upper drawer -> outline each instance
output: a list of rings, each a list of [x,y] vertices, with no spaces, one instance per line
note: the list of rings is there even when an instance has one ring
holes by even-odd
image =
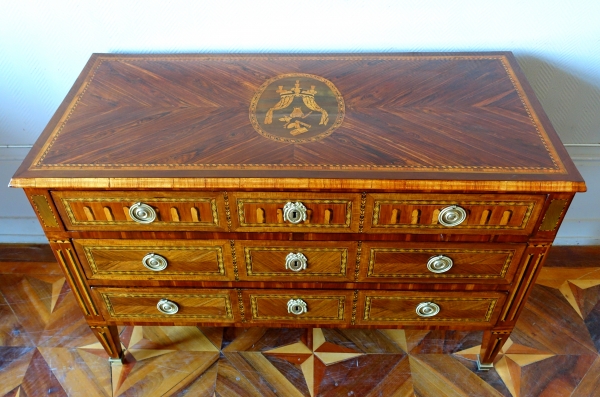
[[[378,233],[488,233],[531,234],[545,201],[545,195],[483,194],[368,194],[365,218],[365,232]]]
[[[213,280],[228,281],[234,279],[230,241],[224,240],[157,240],[147,241],[143,240],[83,239],[74,239],[73,243],[86,272],[87,277],[91,279],[118,280]]]
[[[221,193],[205,192],[128,192],[110,191],[106,192],[88,191],[53,191],[52,195],[67,229],[72,230],[182,230],[227,231],[225,212],[224,200]]]
[[[232,231],[268,231],[279,232],[283,231],[340,232],[358,232],[360,213],[360,194],[330,193],[290,192],[273,193],[244,192],[230,194],[232,213]]]

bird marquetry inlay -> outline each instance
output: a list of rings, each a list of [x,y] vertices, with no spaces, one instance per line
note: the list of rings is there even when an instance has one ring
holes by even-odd
[[[322,77],[308,74],[293,73],[278,76],[268,80],[261,86],[252,99],[250,107],[250,119],[255,130],[265,137],[276,141],[297,143],[320,140],[330,135],[343,121],[345,109],[343,98],[333,83]]]

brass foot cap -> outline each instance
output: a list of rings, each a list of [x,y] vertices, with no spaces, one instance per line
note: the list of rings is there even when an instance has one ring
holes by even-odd
[[[482,364],[480,361],[480,357],[481,356],[477,355],[477,367],[478,371],[488,371],[493,368],[493,363],[487,364]]]

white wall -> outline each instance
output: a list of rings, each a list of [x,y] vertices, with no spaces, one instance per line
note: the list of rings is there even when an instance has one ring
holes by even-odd
[[[0,242],[44,242],[43,235],[20,190],[11,190],[5,187],[27,150],[15,146],[32,144],[64,97],[92,52],[124,53],[177,52],[368,52],[509,50],[513,51],[563,141],[575,159],[588,184],[589,192],[578,196],[558,237],[559,244],[600,244],[600,218],[596,209],[600,195],[600,1],[507,0],[503,1],[463,0],[397,1],[230,1],[226,2],[149,0],[141,1],[57,1],[4,1],[0,11]]]

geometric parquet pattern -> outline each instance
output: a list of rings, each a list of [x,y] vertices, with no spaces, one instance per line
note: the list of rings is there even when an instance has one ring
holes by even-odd
[[[585,267],[552,266],[544,268],[514,332],[489,372],[477,372],[475,361],[481,339],[480,332],[434,331],[248,328],[249,329],[139,326],[120,328],[122,341],[126,350],[124,364],[110,366],[105,353],[84,321],[74,298],[57,265],[51,262],[0,262],[0,396],[153,396],[273,396],[332,396],[375,397],[427,396],[600,396],[600,265]]]

